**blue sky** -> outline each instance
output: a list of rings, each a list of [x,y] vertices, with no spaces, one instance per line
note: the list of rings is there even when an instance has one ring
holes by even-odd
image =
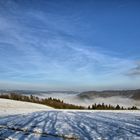
[[[92,90],[115,89],[132,89],[139,88],[140,78],[140,1],[138,0],[59,0],[0,0],[0,88],[17,89],[53,90]]]

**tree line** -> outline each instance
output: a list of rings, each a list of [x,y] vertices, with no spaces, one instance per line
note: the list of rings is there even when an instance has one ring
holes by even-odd
[[[2,94],[1,93],[0,98],[10,99],[14,100],[23,101],[35,103],[41,104],[45,105],[50,106],[57,109],[85,109],[85,107],[71,104],[65,103],[64,104],[63,100],[53,98],[49,97],[51,98],[45,98],[43,99],[32,95],[28,96],[15,93],[12,93],[8,94]]]
[[[90,106],[86,107],[72,104],[66,103],[62,100],[50,97],[48,98],[43,98],[43,99],[36,96],[31,95],[29,96],[19,94],[15,93],[11,93],[9,94],[0,94],[0,98],[10,99],[14,100],[23,101],[35,103],[41,104],[45,105],[50,106],[57,109],[80,109],[97,110],[135,110],[139,109],[135,106],[130,107],[128,108],[124,108],[124,107],[119,105],[113,106],[109,104],[110,105],[105,105],[104,103],[100,104],[96,104],[96,103]]]
[[[88,106],[88,109],[95,110],[93,109],[100,110],[137,110],[139,109],[135,106],[130,107],[126,108],[124,108],[124,107],[117,104],[116,106],[110,105],[111,104],[107,105],[103,104],[105,103],[99,104],[95,104],[97,103],[94,104],[90,106]]]

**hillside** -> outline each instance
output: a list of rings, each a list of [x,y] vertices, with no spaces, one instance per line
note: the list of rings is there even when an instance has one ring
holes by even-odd
[[[100,97],[106,98],[116,96],[120,96],[126,98],[130,98],[136,100],[140,100],[140,90],[108,90],[104,91],[91,91],[83,92],[79,94],[78,93],[78,97],[82,98],[86,98],[88,99]]]
[[[41,111],[50,110],[50,109],[52,110],[53,108],[48,106],[34,103],[25,102],[21,101],[17,101],[8,99],[1,99],[0,97],[0,114],[1,116],[6,115],[16,114],[25,113],[29,113],[37,111]]]

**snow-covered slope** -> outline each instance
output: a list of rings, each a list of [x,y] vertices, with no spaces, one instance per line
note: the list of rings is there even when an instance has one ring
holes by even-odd
[[[25,113],[29,113],[37,111],[41,111],[50,109],[54,109],[52,108],[51,107],[39,104],[32,103],[19,101],[12,100],[6,99],[0,99],[0,114],[1,116],[5,115],[18,114]]]
[[[96,111],[64,110],[56,110],[46,106],[29,103],[9,100],[0,99],[0,140],[140,140],[140,111]]]

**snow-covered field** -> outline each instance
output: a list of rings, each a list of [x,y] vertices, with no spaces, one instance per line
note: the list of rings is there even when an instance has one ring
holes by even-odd
[[[30,105],[30,103],[23,103],[16,101],[14,101],[19,103],[14,105],[13,103],[11,108],[10,102],[12,102],[14,102],[10,100],[1,101],[5,99],[1,99],[0,102],[0,140],[28,140],[61,140],[65,139],[67,140],[71,139],[82,140],[140,140],[140,112],[136,111],[130,112],[132,111],[90,111],[58,110],[53,109],[40,105]],[[5,113],[3,112],[5,107]],[[21,107],[21,111],[19,111]],[[9,111],[10,108],[10,113]]]

